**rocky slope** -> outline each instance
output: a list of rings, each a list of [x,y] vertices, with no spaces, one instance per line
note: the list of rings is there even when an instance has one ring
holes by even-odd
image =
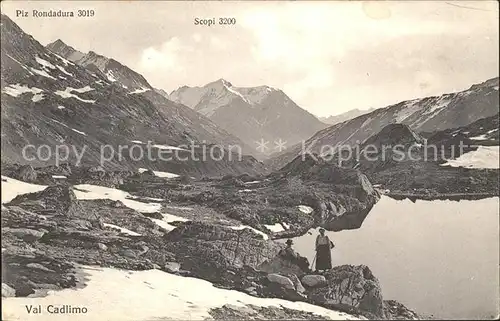
[[[375,110],[375,108],[371,108],[367,110],[353,109],[341,114],[329,116],[330,117],[321,117],[320,119],[323,123],[331,125],[334,125],[357,117],[371,112]]]
[[[6,16],[2,15],[1,31],[2,35],[1,61],[2,73],[1,83],[2,91],[2,162],[31,164],[37,166],[55,163],[55,150],[57,146],[67,146],[59,158],[75,164],[83,150],[82,164],[97,165],[101,163],[101,156],[110,158],[102,166],[109,168],[125,168],[133,170],[144,168],[190,173],[194,175],[209,174],[219,175],[227,173],[258,173],[264,168],[252,157],[244,156],[241,162],[229,157],[230,153],[224,151],[220,163],[205,155],[206,161],[199,161],[205,153],[202,148],[208,144],[219,144],[227,148],[232,145],[245,146],[241,141],[218,127],[208,119],[186,107],[172,102],[152,89],[140,92],[117,81],[112,82],[101,72],[83,67],[45,48],[32,37],[24,32]],[[140,75],[135,77],[133,71],[120,65],[124,71],[123,80],[129,77],[134,84],[145,81]],[[196,145],[191,152],[182,151],[183,155],[172,155],[172,151],[179,150],[176,146],[185,145],[188,150],[194,141]],[[41,154],[36,155],[36,149],[43,145],[47,145]],[[165,161],[161,161],[159,154],[163,151],[171,154],[163,155]],[[26,152],[25,158],[21,151],[28,145],[32,145]],[[105,68],[117,66],[112,60]],[[141,153],[146,156],[150,150],[152,157],[140,157]],[[73,51],[65,50],[66,54],[75,56]],[[152,142],[148,148],[147,141]],[[123,147],[120,154],[119,146]]]
[[[229,319],[265,317],[271,319],[353,319],[363,317],[373,319],[388,318],[413,319],[419,316],[396,301],[384,301],[378,280],[366,266],[339,266],[324,275],[313,274],[305,257],[295,263],[278,255],[283,245],[270,239],[284,234],[276,230],[276,221],[286,231],[298,232],[304,221],[332,228],[331,222],[343,221],[334,216],[352,216],[356,206],[368,206],[378,198],[367,180],[355,170],[329,169],[318,163],[307,170],[299,163],[258,183],[249,176],[188,182],[176,179],[157,178],[149,173],[107,173],[122,180],[113,181],[89,168],[85,171],[64,167],[67,178],[49,182],[59,168],[12,170],[9,175],[17,174],[32,183],[18,181],[2,176],[2,252],[3,260],[2,297],[17,297],[17,301],[3,301],[13,317],[25,310],[22,299],[29,296],[30,304],[43,304],[63,289],[75,289],[81,299],[76,300],[68,293],[64,296],[68,302],[82,302],[81,298],[92,295],[98,299],[87,301],[90,313],[96,313],[98,301],[107,298],[118,304],[131,293],[154,296],[140,305],[148,306],[161,298],[161,302],[171,302],[172,298],[192,302],[172,304],[169,315],[178,318],[203,315],[215,319]],[[287,187],[281,187],[283,179],[300,177],[310,192],[308,206],[293,200],[301,190],[297,182]],[[130,318],[160,317],[161,309],[134,310]],[[120,290],[120,299],[114,297],[113,287],[106,288],[107,279],[124,284],[128,291]],[[350,213],[332,212],[331,206],[344,207]],[[203,289],[204,300],[193,293],[192,288]],[[282,299],[279,305],[268,303],[264,298]],[[263,201],[268,203],[269,212],[261,213]],[[6,197],[3,192],[7,189],[18,194]],[[324,209],[322,205],[328,194],[331,198]],[[140,277],[151,273],[155,276],[145,279]],[[190,288],[183,292],[177,285]],[[208,286],[202,280],[212,282]],[[133,283],[138,278],[140,285]]]
[[[386,194],[397,198],[404,197],[429,199],[444,198],[458,199],[465,198],[475,199],[499,195],[498,181],[500,172],[498,166],[499,159],[498,140],[498,115],[479,120],[467,126],[430,133],[417,134],[406,125],[400,124],[390,124],[361,144],[350,149],[343,149],[334,154],[326,154],[322,156],[332,162],[348,168],[355,168],[366,174],[373,183]]]
[[[494,78],[475,85],[464,91],[406,101],[380,109],[345,122],[334,125],[318,132],[307,140],[303,145],[299,144],[274,157],[267,163],[273,168],[280,168],[289,162],[304,150],[308,150],[316,153],[320,152],[321,148],[347,145],[352,147],[363,142],[389,124],[400,123],[407,125],[416,132],[432,132],[465,126],[479,119],[492,116],[498,113],[499,107],[499,78]]]
[[[223,78],[202,87],[182,87],[172,92],[168,97],[172,100],[184,104],[205,115],[227,131],[240,138],[250,146],[257,147],[256,142],[263,140],[273,143],[280,139],[290,146],[310,136],[326,126],[314,116],[301,108],[290,99],[283,91],[266,86],[242,88],[234,86]],[[268,150],[260,151],[265,154],[269,154],[275,151],[272,145]]]
[[[54,42],[47,45],[46,48],[55,53],[77,64],[92,70],[98,71],[107,78],[108,82],[118,82],[123,88],[138,92],[152,90],[152,87],[143,76],[127,67],[115,60],[98,54],[92,51],[85,54],[65,44],[62,40],[59,39]]]
[[[446,130],[435,132],[421,133],[428,138],[429,142],[433,143],[442,142],[448,145],[460,139],[464,140],[466,143],[482,145],[499,145],[499,114],[488,117],[482,118],[470,124],[456,128],[451,128]]]
[[[204,140],[210,143],[219,143],[227,145],[236,145],[241,147],[245,154],[253,154],[255,150],[251,148],[238,138],[230,134],[202,115],[196,113],[180,104],[175,103],[168,99],[168,94],[163,90],[152,87],[143,76],[112,58],[109,58],[91,51],[85,54],[64,43],[59,39],[54,42],[46,46],[47,49],[105,78],[111,83],[115,84],[129,91],[129,94],[141,95],[147,98],[163,113],[170,119],[174,120],[186,129],[185,134],[189,139],[201,141]]]

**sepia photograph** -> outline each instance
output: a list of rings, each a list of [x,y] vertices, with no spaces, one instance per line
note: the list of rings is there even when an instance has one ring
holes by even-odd
[[[500,264],[499,7],[498,1],[250,1],[6,1],[1,1],[1,177],[2,321],[17,321],[316,320],[492,320],[500,318]]]

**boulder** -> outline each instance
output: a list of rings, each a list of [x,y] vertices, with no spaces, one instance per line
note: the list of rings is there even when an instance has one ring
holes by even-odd
[[[37,177],[37,173],[34,168],[30,165],[24,165],[19,168],[15,176],[16,179],[27,182],[32,182],[36,181]]]
[[[306,275],[302,277],[302,283],[307,286],[312,288],[315,287],[319,287],[323,286],[327,284],[327,280],[326,280],[325,276],[321,275]]]
[[[98,243],[97,245],[100,250],[103,251],[107,251],[108,247],[104,244],[102,243]]]
[[[6,228],[2,229],[2,234],[4,233],[11,234],[17,237],[22,239],[27,242],[33,242],[37,241],[43,237],[45,233],[46,232],[25,228]]]
[[[240,267],[247,266],[255,268],[272,257],[276,256],[281,246],[274,242],[265,240],[259,235],[249,229],[235,230],[228,227],[220,226],[197,221],[181,222],[177,228],[173,230],[164,236],[166,250],[176,255],[176,261],[180,263],[183,270],[191,271],[196,276],[214,282],[218,282],[227,275],[226,271],[232,267]]]
[[[291,260],[280,255],[278,255],[264,262],[256,268],[267,273],[271,273],[292,274],[300,277],[308,272],[309,263],[307,258],[299,256],[298,260]]]
[[[325,274],[326,283],[323,287],[310,289],[308,296],[311,301],[317,304],[334,307],[337,306],[345,306],[358,309],[358,310],[370,313],[378,318],[384,318],[384,308],[381,290],[379,282],[374,276],[371,271],[367,266],[361,265],[356,266],[350,265],[343,265],[335,267]]]
[[[2,297],[15,297],[16,293],[15,289],[14,289],[8,285],[4,283],[2,283]]]
[[[384,312],[387,319],[392,320],[417,320],[422,318],[417,313],[409,309],[405,306],[397,301],[391,300],[384,300],[383,302],[384,308]]]
[[[296,275],[292,274],[286,276],[293,282],[293,283],[297,292],[300,293],[304,293],[306,290],[302,284],[300,280]]]
[[[180,267],[181,267],[179,263],[173,262],[167,262],[164,267],[165,270],[170,273],[176,273],[180,271]]]
[[[53,270],[49,269],[43,265],[39,263],[30,263],[25,266],[32,269],[35,269],[47,272],[54,272]]]
[[[73,191],[69,186],[61,185],[54,185],[48,187],[42,191],[20,195],[13,199],[9,204],[27,208],[36,212],[50,212],[57,215],[68,215],[71,207],[76,200],[76,197]]]
[[[208,312],[212,318],[209,319],[220,320],[329,320],[328,317],[315,313],[292,309],[281,306],[273,306],[265,307],[254,305],[235,306],[235,305],[226,304],[225,306],[209,309]]]
[[[294,284],[290,278],[274,273],[267,275],[267,278],[270,282],[279,284],[282,287],[286,289],[293,290],[295,290],[295,288]]]

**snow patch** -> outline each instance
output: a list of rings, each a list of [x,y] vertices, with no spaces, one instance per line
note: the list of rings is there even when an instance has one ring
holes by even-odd
[[[91,88],[91,87],[87,85],[88,86],[86,86],[82,88],[76,88],[76,89],[71,87],[67,87],[66,91],[67,89],[68,91],[68,88],[72,89],[69,91],[75,91],[79,93],[83,93],[88,92],[94,90],[94,88]]]
[[[227,304],[240,307],[248,305],[293,309],[317,314],[321,316],[335,320],[354,320],[358,318],[350,315],[303,302],[295,302],[274,298],[262,298],[254,297],[242,292],[214,287],[209,281],[167,273],[160,270],[131,271],[109,268],[82,266],[83,271],[88,279],[84,288],[80,289],[66,289],[59,291],[49,291],[47,297],[28,298],[24,297],[8,298],[2,298],[3,313],[4,319],[13,320],[26,320],[26,305],[46,307],[50,305],[59,306],[63,303],[74,307],[82,306],[82,301],[89,312],[82,314],[71,314],[71,320],[79,321],[96,320],[120,321],[155,320],[202,320],[211,319],[210,310]],[[42,316],[31,315],[30,319],[37,320],[68,320],[68,316],[64,314],[54,314]]]
[[[155,144],[151,146],[159,149],[164,149],[177,150],[181,150],[188,151],[185,149],[173,146],[163,145],[158,144]]]
[[[69,76],[73,76],[74,75],[70,73],[65,70],[65,68],[58,65],[55,66],[60,70],[60,71]]]
[[[495,169],[499,168],[499,163],[500,159],[499,157],[500,151],[499,146],[479,146],[477,150],[473,151],[463,154],[459,157],[453,160],[448,160],[448,162],[440,165],[443,166],[461,167],[472,168],[484,168]]]
[[[77,130],[73,128],[70,128],[71,130],[82,135],[87,136],[87,134],[81,131]]]
[[[55,53],[53,53],[56,57],[62,61],[66,66],[69,65],[74,65],[74,63],[59,55]]]
[[[230,226],[231,229],[236,230],[240,230],[247,229],[247,228],[260,235],[262,235],[262,236],[264,240],[268,240],[268,235],[264,233],[261,231],[249,226],[245,225],[240,225],[238,226]]]
[[[44,96],[43,94],[35,94],[32,98],[31,100],[34,102],[38,102],[42,100],[43,100]]]
[[[313,208],[305,205],[299,205],[298,208],[301,212],[308,214],[312,213],[314,211]]]
[[[179,177],[180,175],[168,172],[156,171],[152,171],[155,176],[163,178],[172,178]],[[142,173],[147,171],[149,170],[144,168],[140,168],[138,169],[139,173]]]
[[[70,127],[67,125],[59,121],[53,119],[49,119],[52,120],[54,122],[59,124],[67,128],[72,130],[72,131],[76,132],[85,136],[87,136],[86,133],[80,131]]]
[[[363,123],[361,126],[361,128],[363,128],[370,123],[373,119],[372,117],[368,117]]]
[[[107,223],[103,223],[104,226],[106,227],[110,227],[110,228],[119,230],[120,232],[121,233],[132,236],[140,236],[141,234],[135,232],[125,228],[115,225]]]
[[[141,199],[150,200],[158,202],[166,201],[164,199],[158,198],[149,197],[141,196],[130,196],[131,198],[136,199]]]
[[[106,74],[107,79],[112,82],[116,82],[117,80],[114,75],[112,70],[108,70]]]
[[[66,108],[67,107],[61,106],[56,107],[61,110]]]
[[[31,67],[30,70],[39,75],[50,79],[57,80],[56,78],[48,74],[45,70],[41,70],[34,68]]]
[[[249,100],[245,98],[242,94],[228,86],[224,83],[224,87],[230,92],[238,96],[243,99],[246,103],[252,104]]]
[[[489,138],[485,136],[487,135],[485,134],[481,134],[481,135],[469,138],[469,139],[474,140],[484,140]]]
[[[418,100],[413,100],[405,103],[403,107],[396,113],[395,117],[395,122],[399,123],[401,122],[412,115],[420,109],[420,106],[417,104]]]
[[[149,213],[158,212],[161,208],[161,204],[155,203],[146,203],[133,200],[135,197],[124,191],[112,188],[94,185],[86,184],[82,184],[74,186],[74,192],[78,200],[79,199],[85,200],[100,199],[108,199],[116,201],[120,201],[126,206],[139,212],[145,213]]]
[[[448,106],[451,100],[446,98],[441,97],[436,103],[435,105],[430,106],[430,108],[421,114],[425,115],[430,114],[434,114],[438,112],[440,110]]]
[[[66,179],[67,177],[63,175],[52,175],[52,178],[59,179]]]
[[[87,86],[82,88],[76,89],[77,88],[68,87],[63,91],[56,91],[54,94],[66,99],[69,98],[74,98],[83,102],[88,103],[95,103],[95,100],[91,100],[83,99],[78,96],[74,94],[72,94],[72,91],[75,91],[79,93],[84,93],[93,90],[90,86]]]
[[[262,182],[260,180],[257,180],[255,181],[246,182],[243,184],[248,185],[259,183]]]
[[[142,87],[141,89],[137,89],[129,93],[130,94],[135,94],[142,93],[146,92],[150,90],[151,89],[147,88]]]
[[[38,63],[44,68],[56,69],[56,67],[49,62],[41,58],[38,55],[34,57],[37,63]]]
[[[275,233],[281,232],[285,230],[282,225],[283,224],[277,223],[276,223],[272,225],[264,225],[266,228]]]
[[[240,190],[237,192],[253,192],[256,190],[246,189],[242,189],[244,190]]]
[[[146,144],[144,142],[137,140],[132,140],[131,142],[139,144]]]
[[[162,213],[163,219],[158,219],[150,218],[152,221],[169,232],[176,228],[177,227],[168,223],[171,223],[177,221],[187,222],[191,220],[189,220],[185,218],[166,213]]]
[[[3,92],[13,97],[17,97],[25,93],[31,93],[35,94],[35,95],[40,93],[44,91],[43,90],[36,87],[29,88],[27,85],[13,84],[12,84],[3,88]]]
[[[44,190],[49,186],[28,183],[11,178],[2,175],[1,178],[2,179],[1,186],[1,203],[7,203],[14,199],[16,196],[25,194],[38,192]]]

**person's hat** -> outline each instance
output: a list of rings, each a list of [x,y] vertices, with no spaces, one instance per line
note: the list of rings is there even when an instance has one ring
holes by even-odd
[[[293,244],[293,240],[292,239],[288,239],[286,242],[287,245],[292,245]]]

